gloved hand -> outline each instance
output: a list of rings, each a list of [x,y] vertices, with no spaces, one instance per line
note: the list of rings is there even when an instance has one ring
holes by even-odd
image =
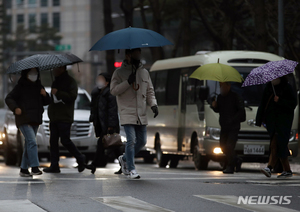
[[[156,118],[159,113],[158,111],[158,107],[156,106],[152,106],[151,108],[154,114],[154,118]]]
[[[127,80],[130,85],[134,83],[136,80],[136,75],[133,73],[129,76],[128,80]]]

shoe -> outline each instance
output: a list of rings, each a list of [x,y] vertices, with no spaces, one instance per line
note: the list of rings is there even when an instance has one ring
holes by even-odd
[[[280,175],[277,176],[277,178],[286,178],[294,176],[292,175],[294,174],[290,171],[286,172],[287,171],[283,171]]]
[[[92,163],[90,164],[85,166],[85,168],[91,170],[91,173],[94,174],[96,170],[96,165],[95,167]]]
[[[265,168],[260,170],[262,174],[263,173],[266,177],[269,177],[270,179],[271,175],[271,170],[267,167]]]
[[[78,163],[78,172],[83,172],[85,169],[86,163],[85,165],[86,157],[87,156],[83,155],[83,159],[81,160],[84,162]]]
[[[19,175],[22,177],[31,177],[32,176],[28,170],[29,169],[23,169],[21,168]]]
[[[241,170],[241,168],[243,160],[241,158],[237,158],[236,165],[236,172],[240,172]]]
[[[131,173],[127,176],[131,179],[140,179],[140,175],[135,171],[137,170],[133,170],[129,172]]]
[[[226,166],[228,167],[224,170],[223,169],[223,174],[234,174],[234,170],[230,167]]]
[[[51,167],[45,168],[44,167],[43,172],[48,173],[60,173],[60,168],[58,167],[53,167],[49,166]]]
[[[37,167],[32,167],[31,174],[34,175],[41,175],[44,173]]]
[[[126,163],[123,159],[123,155],[122,155],[118,157],[119,163],[121,167],[122,173],[125,175],[129,175],[130,174],[127,168],[127,164]]]
[[[113,173],[115,174],[122,174],[122,169],[121,168],[116,172]]]

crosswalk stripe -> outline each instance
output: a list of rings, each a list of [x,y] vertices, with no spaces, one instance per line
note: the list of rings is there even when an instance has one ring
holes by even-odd
[[[238,198],[237,196],[225,195],[195,195],[193,196],[219,203],[220,203],[234,207],[243,209],[256,212],[270,212],[268,211],[277,212],[283,212],[281,211],[290,212],[300,212],[295,210],[282,207],[276,205],[264,204],[238,204]]]
[[[45,212],[45,210],[44,210],[31,202],[32,201],[26,200],[0,200],[0,206],[1,204],[0,211],[1,212],[21,212],[19,211],[26,212]]]
[[[91,198],[93,199],[104,204],[108,206],[124,212],[141,212],[139,211],[148,212],[158,212],[156,211],[165,212],[174,212],[174,211],[163,208],[146,202],[132,197],[130,196],[112,196],[110,197],[95,197]]]

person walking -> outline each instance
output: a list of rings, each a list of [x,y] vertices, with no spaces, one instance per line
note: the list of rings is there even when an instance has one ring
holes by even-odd
[[[43,106],[50,104],[51,100],[50,96],[45,90],[41,83],[40,78],[40,73],[38,68],[34,68],[30,69],[24,70],[21,73],[21,77],[18,82],[18,83],[10,93],[6,96],[5,101],[9,109],[14,113],[15,117],[16,126],[21,132],[25,138],[25,142],[21,164],[20,177],[29,177],[33,175],[40,175],[43,173],[39,168],[38,150],[36,140],[36,135],[40,124],[42,124],[42,115],[44,111]],[[31,166],[31,173],[27,170]]]
[[[215,112],[220,114],[219,123],[221,127],[220,138],[220,146],[222,150],[226,157],[225,166],[226,167],[223,171],[224,174],[234,174],[234,168],[237,167],[237,171],[239,171],[241,164],[241,159],[236,156],[235,151],[235,147],[238,139],[238,135],[240,128],[240,122],[245,121],[245,114],[244,103],[242,99],[235,93],[231,89],[231,82],[220,82],[220,92],[221,94],[217,96],[217,101],[213,101],[211,107]]]
[[[265,126],[270,136],[270,152],[269,161],[267,167],[260,170],[266,177],[271,177],[271,171],[274,167],[279,158],[283,168],[283,172],[277,178],[283,178],[292,177],[293,173],[292,173],[288,159],[288,157],[290,154],[288,146],[290,135],[292,125],[294,117],[294,110],[297,104],[297,100],[296,93],[288,82],[287,78],[286,76],[278,78],[268,83],[264,91],[262,99],[256,115],[256,125],[260,127]]]
[[[96,167],[100,166],[101,167],[105,167],[107,163],[107,159],[105,155],[102,139],[103,140],[104,135],[108,134],[119,133],[120,131],[119,123],[118,110],[116,99],[117,98],[110,93],[110,87],[111,75],[107,73],[102,73],[98,75],[96,83],[97,87],[92,91],[91,95],[92,99],[91,104],[91,109],[90,122],[94,122],[93,123],[95,130],[96,137],[98,137],[97,148],[96,154],[94,159],[92,163],[86,166],[87,169],[90,169],[93,174],[96,172]],[[121,154],[118,147],[115,147],[115,151],[118,156]]]
[[[48,109],[48,114],[50,121],[49,127],[50,129],[50,157],[51,163],[50,167],[44,169],[43,171],[47,173],[60,173],[59,162],[59,137],[63,146],[76,158],[78,165],[78,171],[81,172],[85,169],[85,156],[80,153],[70,138],[71,126],[74,120],[74,104],[77,97],[78,89],[76,81],[70,76],[66,70],[66,66],[62,66],[54,69],[53,72],[55,79],[52,85],[51,95],[53,100]]]
[[[158,108],[154,90],[149,73],[143,66],[140,61],[141,55],[141,49],[125,50],[126,59],[123,62],[121,67],[115,71],[112,77],[110,91],[111,89],[111,94],[117,96],[117,101],[121,124],[124,128],[127,140],[125,150],[125,154],[118,157],[123,173],[133,179],[138,179],[140,177],[135,168],[134,160],[135,156],[145,145],[147,141],[147,132],[146,128],[147,122],[147,117],[146,112],[147,108],[147,104],[150,106],[154,114],[154,119],[158,114]]]

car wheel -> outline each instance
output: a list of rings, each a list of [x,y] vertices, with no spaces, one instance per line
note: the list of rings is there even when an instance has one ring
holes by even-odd
[[[144,162],[145,163],[152,164],[154,161],[154,157],[152,156],[148,156],[143,158]]]
[[[179,163],[179,158],[177,157],[175,157],[171,159],[170,164],[170,168],[177,168],[177,167]]]
[[[168,165],[169,159],[169,157],[167,155],[163,154],[162,150],[161,149],[161,145],[159,141],[157,141],[155,147],[156,145],[155,150],[156,148],[156,153],[157,165],[158,163],[159,167],[164,168]]]
[[[207,157],[203,156],[200,154],[198,145],[195,145],[193,155],[193,159],[195,167],[198,170],[206,170],[208,168],[208,164],[209,160]]]
[[[16,154],[13,152],[11,147],[9,143],[7,134],[5,132],[5,139],[3,141],[4,155],[3,153],[4,159],[4,161],[6,165],[16,165],[17,161]]]

